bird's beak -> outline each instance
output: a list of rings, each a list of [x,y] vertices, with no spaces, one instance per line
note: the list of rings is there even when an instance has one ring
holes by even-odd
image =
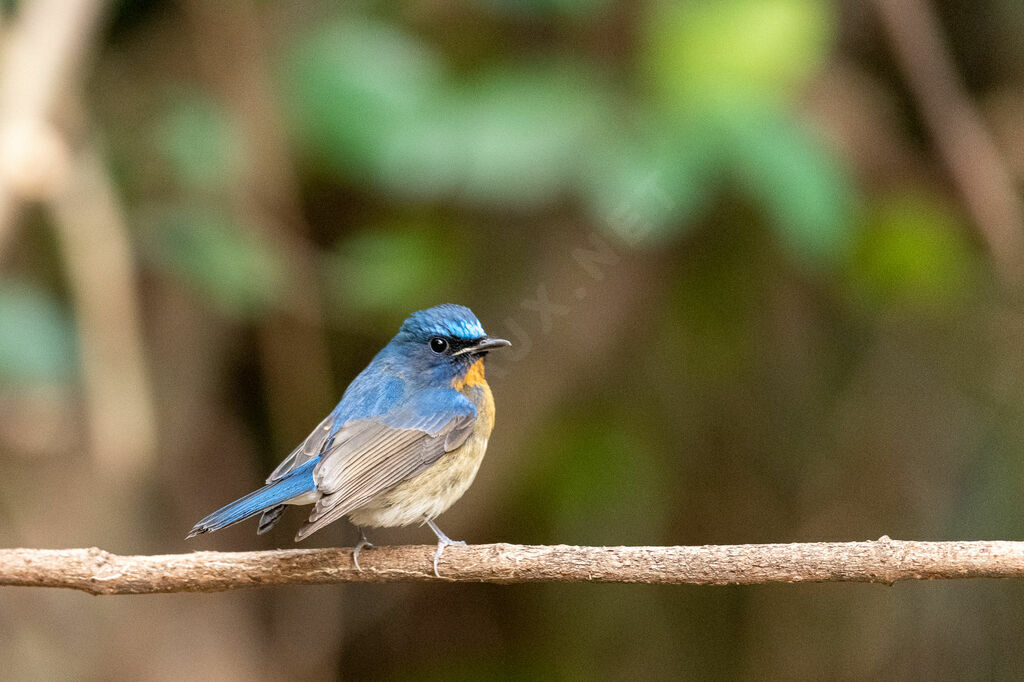
[[[485,337],[473,345],[462,349],[452,355],[484,353],[498,348],[511,346],[511,342],[507,340],[498,338]]]

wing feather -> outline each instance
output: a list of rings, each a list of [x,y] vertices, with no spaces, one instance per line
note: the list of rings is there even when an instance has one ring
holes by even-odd
[[[346,514],[364,505],[378,495],[401,482],[417,475],[446,453],[462,445],[472,432],[477,410],[462,394],[451,391],[454,397],[445,392],[436,392],[426,398],[441,402],[440,406],[424,401],[411,400],[408,408],[398,413],[374,418],[353,420],[337,431],[332,442],[312,473],[321,494],[307,523],[299,532],[296,539],[301,539]]]
[[[289,472],[305,463],[320,454],[325,444],[330,437],[335,420],[333,412],[319,424],[302,443],[291,452],[275,469],[267,479],[265,483],[271,483],[282,478]]]

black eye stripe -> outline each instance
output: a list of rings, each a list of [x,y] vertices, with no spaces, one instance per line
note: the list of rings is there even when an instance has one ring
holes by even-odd
[[[445,353],[449,351],[453,352],[457,352],[465,348],[476,345],[481,341],[483,337],[475,339],[458,338],[458,337],[433,336],[428,339],[428,346],[434,353],[439,354]]]

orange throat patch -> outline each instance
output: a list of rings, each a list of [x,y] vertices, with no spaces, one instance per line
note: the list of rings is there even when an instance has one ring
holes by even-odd
[[[471,365],[465,374],[452,380],[452,386],[455,390],[462,391],[468,387],[486,385],[483,358],[480,358]]]

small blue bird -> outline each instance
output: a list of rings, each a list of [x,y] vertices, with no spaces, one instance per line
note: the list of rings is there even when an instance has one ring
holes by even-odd
[[[315,504],[308,521],[296,534],[296,542],[345,515],[359,528],[362,536],[352,555],[357,569],[359,550],[370,545],[363,527],[393,527],[426,522],[439,539],[433,565],[438,578],[438,562],[446,545],[465,545],[446,536],[433,521],[463,495],[472,482],[482,461],[495,418],[493,396],[484,376],[483,360],[489,351],[511,345],[509,341],[487,336],[477,318],[467,307],[445,304],[411,314],[396,335],[351,383],[330,415],[274,470],[263,487],[219,509],[197,523],[187,537],[215,531],[261,513],[257,534],[265,533],[279,521],[286,505]]]

